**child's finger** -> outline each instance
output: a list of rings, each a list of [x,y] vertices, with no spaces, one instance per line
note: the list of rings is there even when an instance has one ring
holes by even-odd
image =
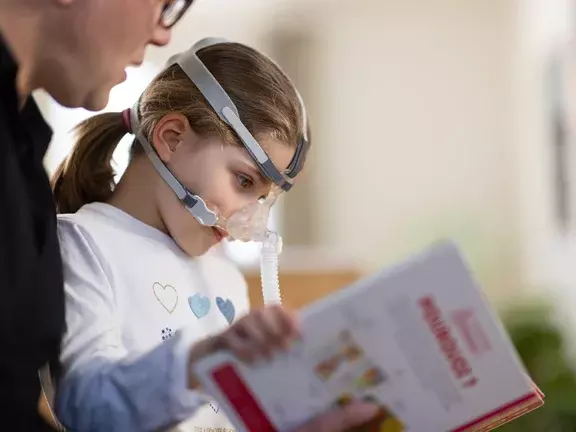
[[[249,339],[240,336],[237,331],[229,331],[222,335],[223,344],[225,349],[229,350],[237,357],[241,360],[247,363],[251,363],[255,360],[258,355],[254,348],[253,344],[249,342]]]
[[[281,346],[281,342],[284,337],[282,326],[275,311],[269,309],[265,309],[254,315],[254,325],[261,329],[264,334],[265,339],[268,346],[276,348]]]
[[[260,346],[269,344],[269,335],[263,320],[264,311],[258,310],[251,313],[239,326],[237,330],[238,335],[243,338],[248,342]]]
[[[249,343],[256,354],[263,357],[270,358],[273,352],[279,345],[279,339],[281,336],[276,328],[275,330],[276,324],[274,321],[265,310],[254,311],[247,320],[243,323],[242,330],[246,335],[245,339],[247,343]]]
[[[271,323],[269,328],[273,328],[276,333],[277,343],[285,349],[287,349],[295,339],[300,337],[300,329],[298,320],[296,314],[279,306],[273,306],[266,310],[267,313],[266,318]]]
[[[299,326],[295,315],[279,306],[272,306],[259,310],[253,311],[232,325],[222,337],[227,349],[233,351],[236,356],[246,362],[251,363],[258,357],[270,358],[275,350],[279,348],[287,349],[295,337],[299,336]]]
[[[269,347],[276,349],[280,348],[282,349],[286,348],[293,337],[292,333],[293,333],[286,311],[279,307],[274,306],[264,309],[260,315],[254,317],[257,323],[265,333]]]
[[[229,329],[226,336],[229,342],[230,347],[234,352],[241,353],[244,358],[253,360],[255,358],[260,356],[265,357],[270,357],[272,350],[271,343],[261,316],[264,312],[260,311],[254,311],[237,322]]]

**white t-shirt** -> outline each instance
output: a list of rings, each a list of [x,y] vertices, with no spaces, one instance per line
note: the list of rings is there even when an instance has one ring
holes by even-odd
[[[249,304],[246,283],[240,272],[227,260],[210,253],[192,260],[166,235],[110,205],[95,203],[83,207],[77,214],[59,216],[58,225],[64,268],[66,300],[67,332],[63,342],[61,358],[64,372],[59,382],[56,400],[56,412],[63,424],[73,430],[90,431],[145,431],[168,427],[189,419],[177,429],[193,432],[232,431],[232,427],[218,406],[199,393],[186,389],[188,351],[192,343],[223,330],[236,318],[248,312]]]

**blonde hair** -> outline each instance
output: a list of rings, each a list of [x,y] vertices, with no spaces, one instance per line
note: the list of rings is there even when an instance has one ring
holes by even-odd
[[[291,148],[296,148],[298,142],[304,134],[303,112],[297,92],[288,78],[272,61],[252,48],[236,43],[222,43],[201,49],[197,55],[234,102],[244,124],[254,137],[268,135]],[[121,113],[103,113],[85,120],[76,127],[76,140],[71,153],[58,167],[52,179],[52,185],[59,213],[74,213],[84,205],[93,202],[105,202],[109,200],[115,188],[112,156],[118,144],[128,131]],[[140,100],[139,110],[142,132],[149,140],[158,121],[168,113],[179,113],[185,116],[196,133],[202,136],[216,136],[233,145],[241,145],[234,131],[219,118],[197,88],[178,65],[173,65],[158,75],[144,92]],[[135,141],[130,149],[131,160],[145,153],[140,145]]]

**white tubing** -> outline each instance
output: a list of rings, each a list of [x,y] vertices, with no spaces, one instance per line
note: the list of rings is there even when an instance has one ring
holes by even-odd
[[[266,305],[281,304],[282,300],[279,284],[278,265],[278,255],[281,250],[281,238],[275,233],[270,233],[262,243],[260,267],[261,273],[262,293],[265,306]]]

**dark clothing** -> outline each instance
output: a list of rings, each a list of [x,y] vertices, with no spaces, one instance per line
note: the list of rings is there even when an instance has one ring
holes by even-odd
[[[37,407],[40,394],[38,369],[48,361],[57,362],[65,321],[62,267],[56,228],[56,211],[48,178],[43,165],[43,160],[53,133],[43,117],[31,96],[20,111],[16,86],[17,65],[6,44],[0,36],[0,429],[14,431],[34,431],[51,430],[39,419]]]

